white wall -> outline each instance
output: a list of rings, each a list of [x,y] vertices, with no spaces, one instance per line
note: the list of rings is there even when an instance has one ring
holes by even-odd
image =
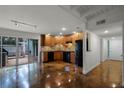
[[[104,38],[102,38],[101,41],[101,62],[103,62],[108,59],[108,40]]]
[[[40,42],[41,44],[40,39],[40,34],[27,32],[19,31],[8,29],[4,28],[0,28],[0,36],[4,36],[17,37],[18,39],[18,37],[22,38],[33,39],[38,39],[39,44],[38,47],[38,60],[40,63]]]
[[[83,50],[84,55],[83,66],[83,73],[86,74],[98,65],[100,64],[100,38],[96,35],[90,32],[91,33],[90,37],[91,35],[91,51],[87,52],[86,49],[86,35],[84,41],[83,40],[84,44],[83,43],[84,47],[83,45],[84,52]]]
[[[109,40],[109,59],[116,60],[122,60],[122,55],[121,57],[122,53],[122,38],[116,38],[118,39]]]

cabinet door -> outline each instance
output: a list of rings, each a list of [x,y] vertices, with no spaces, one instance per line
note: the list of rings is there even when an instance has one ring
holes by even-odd
[[[60,52],[60,61],[63,61],[63,52]]]
[[[57,52],[54,52],[54,59],[56,62],[57,58]]]
[[[62,61],[63,59],[63,53],[61,52],[54,52],[54,60],[57,61]]]
[[[47,62],[48,60],[48,54],[49,53],[45,52],[43,54],[43,62]]]
[[[57,61],[60,59],[60,55],[59,52],[54,52],[54,60]]]
[[[45,46],[53,46],[55,44],[55,40],[53,36],[45,36]]]
[[[74,63],[75,65],[75,54],[76,53],[72,52],[71,51],[70,56],[71,63]]]

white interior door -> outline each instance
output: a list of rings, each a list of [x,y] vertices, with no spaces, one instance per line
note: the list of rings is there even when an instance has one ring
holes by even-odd
[[[122,62],[122,39],[115,39],[113,40],[109,40],[109,59],[116,60],[121,60]]]

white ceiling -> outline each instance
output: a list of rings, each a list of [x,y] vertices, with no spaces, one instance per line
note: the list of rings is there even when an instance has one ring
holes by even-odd
[[[121,36],[122,38],[122,22],[120,22],[116,23],[110,24],[106,26],[103,28],[92,30],[92,32],[93,32],[100,36],[104,38],[108,38]],[[107,29],[108,33],[104,33]]]
[[[77,25],[78,26],[81,26],[83,29],[84,23],[80,20],[79,20],[75,17],[59,7],[60,6],[55,5],[49,6],[51,5],[47,6],[40,5],[38,6],[32,5],[28,6],[30,5],[26,6],[0,6],[0,27],[5,28],[14,29],[22,31],[37,33],[46,34],[48,33],[53,34],[58,34],[63,31],[61,29],[62,27],[66,27],[67,29],[67,31],[63,32],[65,34],[69,34],[76,30]],[[33,25],[37,25],[37,29],[33,29],[35,28],[29,26],[21,25],[18,27],[14,25],[15,24],[10,21],[12,20],[16,20],[22,22],[28,23]]]
[[[14,6],[0,6],[0,27],[5,28],[7,28],[22,31],[37,33],[44,34],[58,34],[61,32],[64,34],[69,34],[73,32],[73,31],[77,31],[76,27],[80,27],[79,32],[80,31],[81,31],[80,29],[83,29],[85,25],[84,22],[89,21],[98,17],[100,16],[102,17],[100,19],[104,18],[105,16],[101,16],[102,15],[107,15],[107,13],[108,13],[115,10],[118,11],[120,7],[121,9],[122,7],[122,11],[124,6],[110,6],[112,5],[107,6],[103,6],[99,5],[100,6],[81,5],[77,5],[73,6],[67,5],[60,6],[54,5],[33,5],[21,6],[18,5]],[[122,34],[122,28],[121,24],[115,23],[116,24],[108,25],[106,26],[96,30],[92,31],[100,36],[105,37],[110,37],[116,35],[118,35],[117,36]],[[14,25],[15,24],[10,21],[12,20],[16,20],[22,22],[28,23],[33,25],[37,25],[37,29],[35,29],[32,27],[21,25],[18,27]],[[67,29],[67,31],[62,31],[61,29],[62,27],[66,27]],[[107,34],[103,34],[104,30],[109,30],[109,33]],[[115,16],[119,14],[115,12],[114,13]],[[109,21],[113,20],[112,19],[112,16],[111,18]]]
[[[124,7],[124,6],[110,5],[70,5],[70,10],[73,11],[77,12],[80,16],[80,17],[85,18],[88,20],[93,19],[93,18],[106,13],[114,10],[117,9]]]
[[[61,6],[65,8],[66,8],[66,9],[71,11],[71,13],[77,17],[80,17],[80,20],[81,18],[83,22],[85,18],[86,21],[85,21],[87,24],[87,28],[88,30],[93,32],[102,37],[106,38],[114,36],[118,36],[122,34],[122,25],[120,21],[122,21],[124,19],[123,15],[124,17],[123,9],[124,11],[124,6],[110,5],[72,5],[68,6]],[[103,20],[104,18],[106,21],[106,23],[105,24],[97,25],[96,24],[97,21]],[[110,32],[108,34],[104,34],[104,31],[107,30]]]

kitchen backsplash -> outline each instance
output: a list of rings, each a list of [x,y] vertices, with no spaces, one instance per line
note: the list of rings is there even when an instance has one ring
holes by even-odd
[[[44,46],[42,47],[42,51],[75,51],[75,45],[72,43],[68,43],[66,44],[62,45],[64,44],[57,44],[53,46]]]

